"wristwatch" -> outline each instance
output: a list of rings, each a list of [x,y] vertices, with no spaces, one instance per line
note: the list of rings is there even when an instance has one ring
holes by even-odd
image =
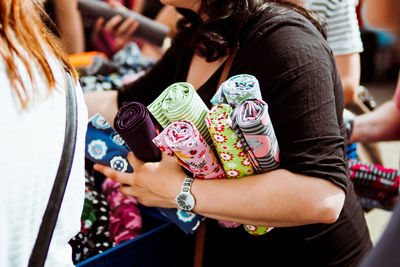
[[[189,212],[194,208],[195,204],[195,200],[193,196],[190,191],[193,180],[193,178],[187,177],[184,181],[180,192],[175,199],[178,206],[181,210]]]

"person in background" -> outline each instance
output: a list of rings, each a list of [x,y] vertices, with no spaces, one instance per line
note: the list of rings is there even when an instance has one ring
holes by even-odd
[[[79,232],[84,199],[84,145],[88,116],[82,93],[75,73],[60,45],[60,40],[50,32],[41,19],[45,14],[41,1],[29,0],[0,0],[0,77],[1,81],[0,92],[0,122],[3,132],[0,141],[1,155],[0,166],[2,170],[0,193],[0,267],[18,267],[27,266],[30,255],[33,248],[60,162],[64,142],[66,118],[66,98],[67,86],[65,78],[66,71],[70,72],[75,79],[75,89],[77,97],[78,115],[77,139],[71,172],[46,261],[46,266],[73,266],[69,240]]]
[[[363,50],[363,46],[360,34],[356,11],[356,7],[358,4],[358,0],[306,0],[305,7],[315,12],[325,20],[327,29],[327,39],[335,56],[335,59],[341,79],[344,93],[345,105],[350,105],[355,103],[358,96],[358,92],[360,83],[360,54]]]
[[[363,46],[360,34],[356,11],[356,7],[358,4],[358,0],[289,0],[299,4],[312,11],[325,22],[327,33],[327,40],[332,49],[341,79],[344,93],[345,105],[348,106],[354,104],[358,95],[360,79],[360,54],[363,50]]]
[[[89,92],[84,95],[91,115],[98,112],[113,125],[115,115],[123,102],[135,101],[148,105],[173,83],[185,81],[193,85],[198,94],[209,108],[227,59],[236,50],[228,77],[239,74],[250,74],[258,79],[264,101],[268,104],[268,109],[280,148],[280,168],[269,172],[236,179],[194,179],[191,192],[196,201],[193,212],[208,217],[204,251],[204,266],[355,266],[372,246],[362,209],[349,179],[345,157],[346,131],[343,121],[343,93],[340,78],[332,52],[324,37],[323,27],[304,8],[286,1],[230,0],[163,0],[162,3],[176,7],[184,18],[178,22],[177,31],[170,47],[156,65],[142,77],[118,91]],[[133,174],[122,173],[101,165],[95,165],[97,170],[116,181],[126,185],[120,188],[122,193],[136,197],[143,205],[177,209],[176,199],[186,175],[174,159],[166,156],[159,163],[145,163],[137,160],[133,154],[129,154],[129,160],[135,170]],[[220,227],[216,220],[234,221],[242,224],[275,226],[272,231],[263,236],[251,236],[241,227],[232,229]]]
[[[355,118],[352,134],[350,140],[354,142],[360,140],[368,141],[387,140],[400,140],[400,75],[395,93],[393,98],[389,100],[372,112]],[[400,245],[399,241],[400,237],[400,204],[397,203],[390,220],[386,228],[374,249],[364,258],[359,267],[378,267],[382,266],[389,267],[395,267],[400,266],[400,254],[399,256]],[[373,26],[388,30],[398,36],[400,36],[400,2],[397,0],[364,0],[364,16],[366,21]]]
[[[49,14],[54,22],[58,33],[64,40],[66,45],[67,53],[71,54],[85,52],[85,39],[83,26],[82,19],[80,13],[78,9],[78,0],[46,0],[45,5],[46,5],[46,9]]]

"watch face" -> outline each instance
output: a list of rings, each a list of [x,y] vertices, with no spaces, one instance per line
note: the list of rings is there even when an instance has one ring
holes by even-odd
[[[177,204],[178,204],[179,208],[185,211],[189,211],[193,209],[194,205],[194,199],[192,195],[187,193],[181,193],[177,196],[176,200]]]

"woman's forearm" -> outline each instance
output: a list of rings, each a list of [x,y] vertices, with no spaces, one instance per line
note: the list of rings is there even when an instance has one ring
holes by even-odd
[[[352,143],[355,142],[368,142],[381,141],[396,140],[400,139],[400,114],[397,108],[396,104],[394,100],[390,100],[381,105],[377,109],[372,112],[361,115],[357,117],[354,121],[353,129],[351,137],[348,141]]]
[[[205,180],[195,180],[192,187],[192,193],[196,200],[195,212],[208,217],[245,224],[281,227],[293,226],[317,223],[332,223],[337,220],[344,202],[345,194],[341,188],[326,180],[295,174],[282,169],[267,173],[239,179]]]
[[[86,106],[87,104],[89,118],[93,116],[94,114],[99,113],[113,126],[114,119],[118,111],[117,96],[118,92],[115,90],[110,90],[108,91],[98,91],[88,92],[84,94],[85,100]]]
[[[82,19],[77,5],[77,0],[56,0],[54,6],[55,4],[55,8],[56,22],[57,26],[60,30],[61,34],[67,45],[68,53],[80,53],[85,51],[85,44]]]

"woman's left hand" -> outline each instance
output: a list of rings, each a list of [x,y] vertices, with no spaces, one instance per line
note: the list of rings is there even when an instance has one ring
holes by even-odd
[[[132,152],[128,154],[128,160],[134,170],[134,173],[128,173],[117,171],[109,167],[99,164],[94,164],[94,169],[104,174],[104,175],[121,184],[120,191],[126,195],[135,197],[138,201],[140,203],[146,206],[169,208],[177,208],[175,197],[179,192],[184,179],[187,176],[175,159],[163,153],[161,162],[145,163],[136,158]]]

